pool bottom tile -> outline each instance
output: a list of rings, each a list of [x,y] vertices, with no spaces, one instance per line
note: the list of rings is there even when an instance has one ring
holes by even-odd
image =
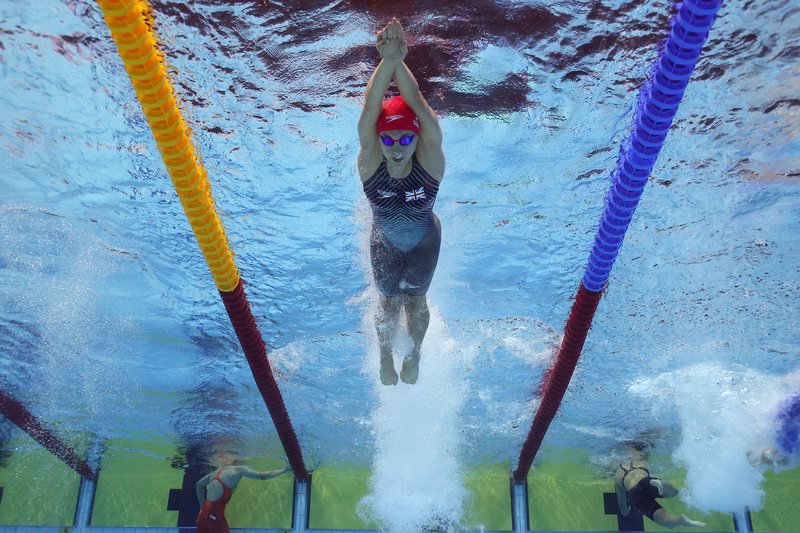
[[[11,451],[6,467],[0,468],[0,486],[2,493],[0,500],[0,526],[72,526],[77,502],[80,476],[24,433],[15,429],[5,448]]]
[[[763,487],[765,492],[763,509],[759,511],[750,513],[754,532],[795,533],[800,531],[800,466],[792,469],[779,472],[767,471],[764,475],[765,479]]]

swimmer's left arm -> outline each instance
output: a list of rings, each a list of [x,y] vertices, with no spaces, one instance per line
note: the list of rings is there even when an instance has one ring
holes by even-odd
[[[445,167],[445,157],[442,147],[442,133],[436,113],[429,105],[419,90],[417,82],[404,62],[396,67],[394,79],[401,94],[408,105],[417,116],[420,123],[419,139],[416,152],[417,158],[424,168],[433,178],[439,182],[443,179]]]
[[[429,148],[434,147],[440,148],[442,143],[442,133],[436,113],[430,106],[420,91],[417,81],[406,64],[402,62],[397,67],[394,73],[394,79],[399,91],[408,105],[420,120],[420,140],[426,144]]]
[[[417,146],[417,157],[419,161],[435,180],[441,181],[444,175],[445,157],[442,148],[442,131],[436,113],[430,106],[420,91],[418,83],[413,74],[403,60],[402,60],[395,68],[393,76],[396,85],[403,99],[419,119],[420,127],[419,138]],[[405,35],[399,22],[393,21],[396,23],[397,37],[407,49],[405,42]]]

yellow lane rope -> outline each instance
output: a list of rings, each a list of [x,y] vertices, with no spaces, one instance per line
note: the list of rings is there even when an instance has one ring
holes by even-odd
[[[166,71],[162,55],[158,50],[148,7],[144,0],[97,0],[129,76],[182,205],[219,291],[228,292],[235,290],[239,282],[239,275],[224,230],[215,210],[206,170],[195,152],[190,136],[190,132],[182,117],[174,96],[174,92]]]

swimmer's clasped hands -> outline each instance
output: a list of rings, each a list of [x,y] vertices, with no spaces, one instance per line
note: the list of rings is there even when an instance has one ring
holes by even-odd
[[[394,17],[387,26],[376,34],[376,46],[380,55],[383,60],[400,62],[404,60],[408,50],[403,29],[399,21]]]

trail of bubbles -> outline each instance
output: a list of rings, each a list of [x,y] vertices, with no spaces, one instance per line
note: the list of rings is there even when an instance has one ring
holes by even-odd
[[[376,451],[373,463],[372,492],[362,503],[362,512],[385,526],[390,531],[409,531],[433,524],[441,526],[458,523],[462,515],[466,494],[462,481],[461,455],[460,444],[462,440],[462,411],[469,388],[464,377],[464,368],[474,356],[474,349],[458,345],[448,334],[443,321],[436,309],[432,308],[431,324],[423,346],[419,381],[414,385],[381,386],[378,380],[378,345],[374,341],[368,351],[367,371],[375,378],[379,403],[372,414]],[[395,353],[397,362],[410,347],[408,339],[399,339]]]
[[[353,221],[360,227],[360,253],[357,259],[370,287],[352,302],[363,308],[363,329],[367,334],[367,354],[363,370],[375,380],[377,404],[372,414],[372,423],[375,446],[370,494],[359,503],[359,512],[364,519],[376,521],[389,531],[405,531],[418,530],[432,524],[442,526],[457,524],[463,514],[466,492],[462,482],[461,452],[462,434],[462,413],[469,387],[464,373],[477,352],[477,347],[461,345],[449,334],[443,319],[436,307],[431,305],[431,322],[421,350],[420,377],[414,386],[401,381],[395,386],[382,386],[379,380],[379,353],[374,318],[377,311],[378,292],[373,284],[369,256],[369,208],[363,198],[357,206]],[[394,344],[396,368],[411,348],[411,341],[402,318]]]
[[[9,291],[13,311],[34,334],[35,343],[31,348],[32,353],[19,353],[16,357],[34,362],[30,376],[11,376],[12,380],[29,381],[34,394],[28,393],[34,409],[45,419],[62,422],[72,420],[71,424],[98,432],[114,419],[114,412],[124,404],[121,392],[129,388],[127,376],[118,369],[128,356],[125,352],[133,326],[129,318],[113,310],[113,305],[103,295],[101,285],[113,278],[119,260],[95,237],[57,216],[25,207],[4,206],[0,211],[0,260],[18,281]],[[75,417],[85,422],[76,423]]]
[[[636,382],[630,388],[631,392],[652,402],[654,413],[659,417],[677,417],[681,427],[681,439],[673,459],[687,468],[686,489],[680,494],[687,503],[704,511],[737,512],[746,507],[756,510],[761,508],[764,493],[761,485],[763,481],[762,468],[749,462],[747,454],[768,445],[773,440],[776,429],[775,416],[782,400],[798,387],[798,375],[778,376],[762,373],[739,366],[731,366],[716,362],[708,362],[683,368]]]

